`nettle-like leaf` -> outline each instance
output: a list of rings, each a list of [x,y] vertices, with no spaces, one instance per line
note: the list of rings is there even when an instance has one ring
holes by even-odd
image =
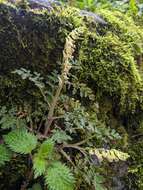
[[[50,158],[53,153],[54,149],[54,141],[52,139],[48,139],[42,143],[38,152],[38,154],[41,158],[46,159],[46,158]]]
[[[129,154],[119,151],[115,149],[107,150],[109,149],[99,148],[93,148],[95,149],[90,149],[89,153],[91,154],[89,155],[96,155],[100,162],[104,160],[104,159],[108,161],[108,162],[112,162],[125,161],[130,157]]]
[[[5,142],[11,150],[17,153],[25,154],[29,153],[34,149],[36,148],[37,142],[37,137],[34,135],[30,133],[25,129],[18,129],[11,131],[11,132],[4,136],[4,140]]]
[[[41,145],[38,151],[34,156],[33,162],[34,176],[36,179],[39,176],[43,175],[45,173],[48,162],[48,159],[51,159],[54,151],[54,143],[51,139],[47,139],[49,140],[44,141]]]
[[[74,179],[73,175],[68,167],[63,164],[60,162],[55,162],[49,167],[48,168],[46,172],[45,178],[45,182],[48,187],[49,190],[73,190],[74,188]]]
[[[45,173],[47,165],[47,160],[46,160],[42,158],[37,155],[36,154],[33,160],[33,165],[34,173],[34,177],[37,178],[39,176],[43,175]]]
[[[6,163],[4,162],[10,161],[11,155],[10,151],[7,149],[7,147],[1,144],[0,147],[0,166],[4,165]]]

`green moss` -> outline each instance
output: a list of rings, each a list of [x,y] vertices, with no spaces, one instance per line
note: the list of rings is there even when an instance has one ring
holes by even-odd
[[[82,67],[81,80],[85,78],[92,88],[95,89],[96,95],[100,94],[99,95],[101,100],[104,96],[108,96],[117,100],[116,105],[117,107],[117,103],[122,113],[124,111],[135,112],[140,102],[142,102],[142,94],[141,96],[142,88],[142,77],[140,73],[139,65],[137,65],[137,57],[142,55],[143,49],[143,31],[141,27],[135,24],[132,18],[117,11],[113,12],[106,10],[99,10],[99,13],[107,20],[108,24],[106,27],[100,28],[99,32],[93,32],[89,31],[83,41],[80,45],[79,49],[79,59],[81,67]]]
[[[109,23],[107,27],[110,31],[118,36],[123,43],[127,43],[128,47],[131,48],[132,52],[134,55],[135,56],[140,54],[143,53],[143,43],[142,45],[143,39],[143,28],[135,23],[132,17],[127,14],[124,14],[118,11],[112,11],[112,12],[108,10],[102,9],[104,10],[99,10],[99,14],[101,14],[107,21]]]

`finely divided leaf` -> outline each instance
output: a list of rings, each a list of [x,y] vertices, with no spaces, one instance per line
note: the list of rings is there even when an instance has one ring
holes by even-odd
[[[90,149],[89,154],[92,155],[96,155],[100,162],[104,160],[104,159],[108,161],[108,162],[112,162],[125,161],[130,157],[129,154],[119,151],[115,149],[107,150],[109,149],[99,148],[93,148],[95,149]]]
[[[72,140],[72,138],[68,135],[67,135],[65,131],[57,129],[58,130],[53,130],[52,133],[53,131],[52,139],[58,143],[61,143],[66,142],[70,140]]]
[[[4,115],[6,116],[2,117],[1,121],[0,119],[1,128],[4,129],[8,129],[12,128],[16,126],[16,118],[8,115]]]

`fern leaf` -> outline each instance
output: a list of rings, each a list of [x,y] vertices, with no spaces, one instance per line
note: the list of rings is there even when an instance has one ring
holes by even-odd
[[[93,184],[96,190],[106,190],[108,189],[103,186],[104,182],[104,180],[103,176],[96,174],[95,174],[93,182]]]
[[[1,121],[0,119],[1,128],[4,129],[8,129],[12,128],[16,126],[16,118],[8,115],[4,115],[6,116],[2,117]]]
[[[57,129],[56,131],[56,129],[51,132],[53,132],[52,139],[58,143],[62,143],[68,141],[68,140],[72,140],[72,138],[68,135],[67,135],[65,131]]]
[[[59,162],[55,162],[47,169],[45,177],[45,182],[49,189],[52,190],[73,190],[74,188],[74,178],[68,167]]]
[[[130,156],[126,153],[119,151],[115,149],[107,150],[103,148],[98,148],[100,149],[95,148],[94,149],[90,149],[89,153],[92,155],[96,155],[99,160],[99,161],[103,161],[103,159],[105,159],[110,162],[117,162],[121,160],[122,161],[126,161],[129,157]]]
[[[4,162],[10,161],[11,155],[10,151],[3,145],[0,145],[0,166],[4,165],[6,163]]]
[[[34,175],[36,179],[39,175],[40,176],[45,173],[45,172],[47,165],[47,159],[50,159],[52,157],[54,149],[54,143],[51,139],[47,139],[49,140],[44,141],[41,145],[38,151],[38,153],[36,153],[33,160],[33,163]]]
[[[11,150],[17,153],[20,153],[25,154],[29,153],[34,149],[36,148],[37,142],[37,137],[32,134],[28,132],[26,131],[28,130],[22,129],[18,129],[11,131],[11,132],[4,136],[4,140],[5,142]]]

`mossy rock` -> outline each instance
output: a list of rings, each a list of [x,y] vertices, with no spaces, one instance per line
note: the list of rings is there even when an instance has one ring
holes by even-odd
[[[23,98],[28,97],[28,93],[24,92],[30,89],[27,84],[11,74],[13,70],[23,67],[32,71],[36,71],[45,76],[54,69],[59,70],[62,57],[62,53],[66,36],[74,29],[81,26],[85,27],[87,32],[85,33],[84,37],[77,42],[77,48],[75,58],[82,69],[73,74],[79,76],[79,81],[83,81],[89,85],[94,91],[97,97],[97,101],[102,102],[106,96],[107,97],[112,100],[114,106],[118,107],[118,110],[123,113],[127,112],[133,113],[138,109],[142,110],[142,79],[141,70],[142,64],[137,62],[139,56],[142,56],[143,50],[143,29],[135,24],[132,18],[117,11],[99,10],[99,14],[109,23],[105,26],[101,26],[93,22],[91,18],[83,18],[79,13],[78,9],[67,7],[63,9],[58,7],[56,11],[50,12],[47,10],[33,10],[29,8],[22,9],[21,7],[0,3],[0,51],[1,49],[0,60],[1,95],[5,102],[12,101],[21,97]],[[17,94],[14,90],[19,89]]]

